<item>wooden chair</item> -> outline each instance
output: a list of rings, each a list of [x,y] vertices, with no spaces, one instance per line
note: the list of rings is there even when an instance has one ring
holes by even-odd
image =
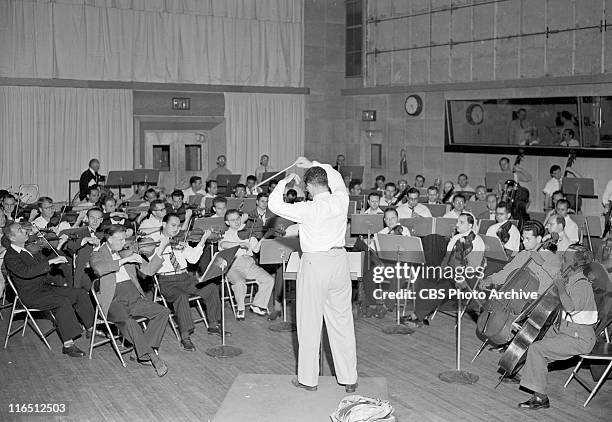
[[[4,348],[6,348],[10,337],[20,331],[22,331],[22,336],[24,336],[28,323],[31,327],[50,350],[51,348],[46,338],[47,337],[56,330],[56,323],[54,315],[49,311],[43,311],[33,308],[29,308],[22,302],[9,274],[7,272],[6,277],[7,283],[14,292],[15,296],[10,316],[6,335],[4,344]],[[43,334],[32,314],[36,312],[47,312],[51,317],[53,323],[53,327]],[[15,316],[22,313],[25,313],[25,319],[23,325],[11,332],[11,329]]]
[[[195,302],[200,317],[194,320],[194,324],[196,323],[203,322],[208,329],[208,325],[209,326],[202,306],[203,298],[198,295],[190,295],[189,300],[190,303]],[[161,292],[157,275],[153,275],[154,285],[154,293],[153,300],[158,303],[160,303],[167,308],[171,309],[166,299]],[[169,316],[169,322],[172,329],[178,341],[180,342],[181,338],[177,328],[178,324],[174,320],[174,311]]]

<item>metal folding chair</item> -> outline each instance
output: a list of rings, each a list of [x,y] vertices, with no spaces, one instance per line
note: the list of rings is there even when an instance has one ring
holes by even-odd
[[[29,308],[22,302],[9,274],[7,272],[6,279],[11,289],[14,291],[15,297],[12,307],[4,344],[4,348],[6,348],[10,337],[20,331],[22,331],[22,336],[24,336],[27,325],[29,324],[33,330],[41,339],[50,350],[51,348],[46,338],[47,337],[56,330],[56,323],[54,315],[49,311],[43,311],[33,308]],[[47,312],[51,317],[53,324],[53,328],[44,333],[43,333],[32,315],[35,312]],[[11,329],[15,316],[22,313],[25,313],[25,319],[23,325],[12,331]]]
[[[607,379],[612,370],[612,343],[606,342],[597,343],[591,353],[580,355],[580,360],[570,375],[564,386],[565,389],[572,379],[576,379],[582,387],[586,389],[590,393],[583,405],[585,408],[591,400],[596,394]],[[590,387],[587,383],[585,379],[581,378],[578,373],[584,361],[588,361],[589,360],[607,361],[608,364],[594,387]]]

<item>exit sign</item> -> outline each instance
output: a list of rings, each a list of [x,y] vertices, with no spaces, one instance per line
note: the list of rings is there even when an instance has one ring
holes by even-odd
[[[174,97],[176,98],[172,98],[172,109],[175,110],[190,110],[190,98],[184,98]]]

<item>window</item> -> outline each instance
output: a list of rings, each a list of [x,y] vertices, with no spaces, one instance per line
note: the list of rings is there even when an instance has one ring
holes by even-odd
[[[371,144],[371,167],[374,168],[381,168],[383,167],[382,152],[382,144]]]
[[[346,29],[345,52],[345,76],[349,77],[362,76],[363,38],[363,0],[346,0]]]
[[[202,171],[201,145],[195,145],[185,145],[185,171]]]
[[[170,145],[157,145],[153,147],[153,168],[157,170],[164,171],[170,171]]]

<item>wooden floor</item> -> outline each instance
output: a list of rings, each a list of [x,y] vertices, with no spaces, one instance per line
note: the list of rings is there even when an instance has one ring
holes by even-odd
[[[160,380],[151,368],[128,362],[128,368],[123,368],[108,345],[94,350],[93,360],[68,358],[62,355],[58,337],[54,334],[49,338],[53,349],[49,351],[28,328],[25,338],[18,335],[11,338],[7,349],[0,349],[0,420],[44,420],[39,417],[26,417],[8,413],[9,403],[68,403],[69,414],[57,420],[92,421],[150,421],[161,420],[184,421],[212,419],[236,376],[242,373],[275,374],[293,374],[296,366],[295,333],[279,333],[268,330],[270,322],[249,313],[245,322],[228,321],[227,327],[233,334],[227,343],[241,348],[244,352],[236,358],[217,360],[206,355],[204,350],[219,343],[219,337],[207,335],[200,324],[192,338],[198,350],[194,353],[181,351],[171,331],[167,329],[160,354],[168,363],[169,373]],[[486,350],[473,365],[468,363],[479,344],[474,334],[474,323],[465,321],[462,338],[463,368],[481,377],[475,385],[446,384],[438,379],[438,373],[455,368],[455,340],[453,319],[444,315],[437,316],[430,327],[420,329],[411,336],[389,336],[380,331],[382,327],[394,323],[389,315],[384,319],[360,319],[356,321],[359,376],[387,377],[390,403],[395,407],[398,421],[526,421],[609,421],[612,410],[612,381],[607,384],[586,409],[581,406],[588,394],[575,381],[565,390],[563,384],[572,369],[556,370],[549,376],[551,409],[534,412],[519,410],[516,405],[529,397],[515,386],[503,384],[495,390],[497,354]],[[8,310],[4,310],[0,328],[3,340],[7,325]],[[86,344],[82,338],[76,342],[85,350]],[[261,406],[275,406],[272,401]],[[48,327],[47,320],[40,324]]]

